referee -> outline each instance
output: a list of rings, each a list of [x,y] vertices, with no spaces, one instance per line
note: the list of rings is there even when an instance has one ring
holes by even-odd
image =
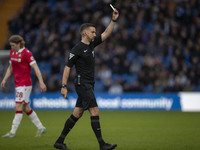
[[[96,36],[96,29],[94,25],[90,23],[86,23],[81,25],[80,30],[81,37],[81,41],[77,44],[71,49],[67,64],[65,66],[63,75],[62,82],[61,94],[67,99],[67,82],[71,68],[75,65],[76,70],[75,87],[78,97],[75,108],[72,115],[67,119],[62,132],[57,140],[53,146],[58,149],[71,150],[63,143],[65,138],[69,132],[73,127],[78,120],[83,114],[85,110],[89,110],[91,117],[91,125],[94,132],[99,143],[100,150],[111,150],[115,148],[118,144],[109,144],[104,141],[102,137],[99,119],[99,111],[97,103],[95,98],[94,91],[94,71],[95,66],[94,55],[94,48],[100,44],[110,36],[117,20],[119,16],[119,12],[115,9],[113,12],[112,19],[110,23],[104,32],[100,36]]]

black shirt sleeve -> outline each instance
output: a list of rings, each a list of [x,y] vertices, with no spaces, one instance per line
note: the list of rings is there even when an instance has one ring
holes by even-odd
[[[101,35],[99,36],[97,36],[94,40],[94,47],[95,47],[102,43]]]
[[[79,56],[78,49],[75,47],[73,48],[72,49],[70,52],[67,63],[65,64],[69,67],[72,68]]]

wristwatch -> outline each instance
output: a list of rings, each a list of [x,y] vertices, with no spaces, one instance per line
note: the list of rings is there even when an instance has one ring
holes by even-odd
[[[67,85],[66,84],[62,84],[61,88],[67,88]]]
[[[116,20],[112,19],[113,22],[117,22],[117,18]]]

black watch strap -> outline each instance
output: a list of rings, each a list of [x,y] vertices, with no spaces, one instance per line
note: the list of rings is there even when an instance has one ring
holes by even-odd
[[[66,84],[62,84],[61,88],[62,87],[63,88],[67,88],[67,85]]]
[[[117,19],[115,20],[112,19],[113,22],[117,22]]]

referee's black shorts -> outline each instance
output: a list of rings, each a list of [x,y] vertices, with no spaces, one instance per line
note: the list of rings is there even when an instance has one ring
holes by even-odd
[[[94,83],[88,82],[86,81],[85,83],[83,80],[79,86],[76,82],[75,85],[75,89],[78,95],[77,101],[76,103],[76,107],[81,107],[85,109],[83,110],[87,110],[87,109],[92,107],[96,107],[98,106],[96,100],[94,93]]]

